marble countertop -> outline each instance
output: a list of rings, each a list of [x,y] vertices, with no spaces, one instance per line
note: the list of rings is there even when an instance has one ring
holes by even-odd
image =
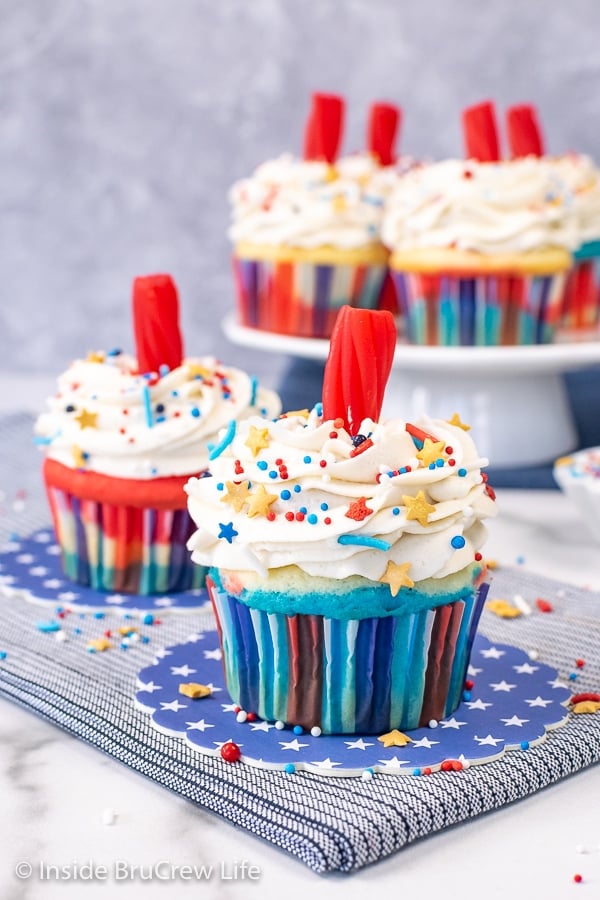
[[[516,804],[418,842],[376,865],[350,876],[318,876],[271,846],[160,788],[47,723],[5,701],[0,701],[0,796],[3,800],[0,821],[0,897],[34,900],[66,896],[65,882],[40,877],[40,865],[65,865],[79,875],[78,898],[104,890],[104,895],[130,898],[159,896],[184,897],[200,890],[203,897],[302,897],[307,890],[318,896],[353,898],[372,888],[406,897],[441,895],[450,881],[460,885],[461,900],[480,898],[484,883],[486,899],[529,896],[564,897],[574,888],[573,875],[580,872],[594,894],[600,889],[600,836],[596,803],[600,792],[600,767],[596,766]],[[501,565],[519,565],[530,571],[600,590],[599,550],[570,502],[557,491],[498,491],[500,515],[491,525],[487,552]],[[201,883],[185,880],[185,866],[212,865],[210,876]],[[14,869],[20,861],[33,865],[32,877],[17,880]],[[89,864],[104,868],[94,882],[86,880]],[[110,810],[116,816],[111,826],[102,820]],[[157,874],[150,881],[143,878],[158,863]]]

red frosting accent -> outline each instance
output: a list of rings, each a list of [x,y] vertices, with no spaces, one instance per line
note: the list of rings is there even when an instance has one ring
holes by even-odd
[[[342,97],[329,94],[315,93],[312,97],[312,105],[307,122],[304,145],[304,155],[306,160],[324,160],[332,164],[336,161],[340,144],[343,127],[344,115],[344,101]]]
[[[499,144],[495,110],[493,103],[486,101],[463,110],[462,119],[465,147],[465,154],[467,159],[475,159],[481,162],[496,162],[500,160]]]
[[[509,147],[513,158],[524,157],[528,155],[534,155],[540,158],[544,153],[544,143],[536,108],[532,105],[523,104],[511,107],[507,110],[506,119]]]
[[[54,460],[46,458],[43,465],[44,480],[48,486],[57,488],[84,500],[91,500],[116,506],[127,507],[161,509],[185,509],[187,505],[187,497],[183,489],[184,485],[192,475],[166,477],[143,480],[115,477],[95,472],[70,468]]]
[[[182,339],[179,327],[179,312],[177,291],[171,276],[166,274],[159,274],[135,278],[133,285],[133,308],[134,330],[139,371],[143,373],[150,372],[158,372],[161,365],[167,365],[171,370],[180,365],[183,357]]]
[[[342,418],[350,434],[357,434],[362,420],[369,417],[376,422],[380,416],[385,389],[391,368],[396,344],[396,328],[393,315],[387,310],[374,311],[343,306],[338,313],[331,338],[329,354],[325,368],[323,390],[323,415],[325,420]]]
[[[374,103],[370,109],[367,136],[367,142],[368,150],[375,155],[383,166],[392,165],[396,160],[395,144],[401,121],[402,114],[400,109],[392,104],[382,103]]]

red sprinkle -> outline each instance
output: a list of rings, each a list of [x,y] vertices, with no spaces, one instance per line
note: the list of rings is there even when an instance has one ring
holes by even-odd
[[[422,771],[423,774],[426,775],[431,775],[432,773],[432,769],[429,767],[425,767]]]
[[[334,420],[333,424],[335,428],[343,428],[345,423],[343,419],[338,417]]]
[[[241,711],[241,707],[239,706],[235,706],[234,709],[235,714],[239,713]]]
[[[452,455],[453,451],[453,447],[449,446],[446,446],[445,451],[446,454],[450,456]]]
[[[329,433],[329,438],[334,439],[338,437],[338,433],[334,431],[333,431]]]
[[[464,682],[464,685],[465,689],[469,691],[473,689],[474,685],[474,681],[469,679]]]
[[[252,712],[248,712],[246,721],[251,722],[255,721],[257,717],[256,713]]]
[[[230,741],[225,743],[224,743],[220,749],[220,754],[223,759],[228,762],[235,762],[239,761],[241,754],[240,748],[235,742]]]
[[[361,497],[352,503],[344,515],[356,521],[362,521],[371,514],[373,513],[373,510],[366,505],[366,497]]]
[[[581,874],[577,873],[573,875],[573,881],[576,883],[581,883],[583,880],[583,878]]]
[[[575,662],[577,668],[583,668],[585,665],[585,661],[582,659],[576,659]]]
[[[283,465],[283,459],[281,458],[277,458],[275,461],[275,465],[279,466]]]
[[[480,552],[476,552],[474,556],[475,560],[477,561],[481,561],[482,559],[483,558],[481,553]]]
[[[325,459],[321,459],[319,463],[320,467],[324,468],[327,466],[327,462]]]
[[[541,613],[548,613],[553,612],[553,608],[552,604],[548,601],[542,598],[537,598],[535,602],[537,607]]]
[[[325,522],[323,523],[327,525],[331,524],[332,521],[330,517],[325,517],[323,521]]]
[[[287,521],[293,521],[294,519],[294,514],[292,511],[288,511],[285,513],[285,517]]]
[[[295,513],[295,517],[296,521],[303,521],[305,517],[304,513],[300,512]]]
[[[453,458],[451,458],[447,460],[448,465],[451,467],[455,466],[456,464],[456,460]]]
[[[269,510],[266,515],[267,520],[271,521],[275,521],[276,516],[275,512],[271,510]]]

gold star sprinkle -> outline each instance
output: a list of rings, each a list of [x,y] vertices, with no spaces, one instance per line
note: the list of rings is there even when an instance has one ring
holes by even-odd
[[[181,694],[192,699],[201,699],[210,696],[212,693],[212,689],[206,685],[198,683],[180,683],[178,689],[180,694]]]
[[[239,482],[239,483],[229,481],[225,483],[228,492],[220,498],[221,502],[225,502],[230,504],[236,512],[240,512],[250,496],[249,485],[248,481]]]
[[[402,747],[412,742],[412,739],[405,734],[394,728],[393,730],[378,737],[379,742],[383,743],[384,748],[395,747]]]
[[[87,410],[84,407],[73,419],[78,422],[79,426],[82,430],[87,427],[93,428],[97,428],[97,420],[98,414]]]
[[[97,638],[89,641],[87,645],[87,650],[97,652],[103,652],[109,649],[113,646],[109,640],[105,638]]]
[[[422,449],[416,452],[417,458],[421,460],[424,467],[428,467],[431,463],[435,463],[442,455],[445,445],[443,441],[434,442],[429,438],[425,438]]]
[[[137,632],[137,628],[130,626],[122,626],[118,628],[118,634],[126,637],[131,635]]]
[[[248,437],[244,444],[252,451],[254,457],[256,457],[260,451],[260,450],[268,447],[270,442],[270,436],[268,428],[260,429],[253,425],[251,425],[249,431]]]
[[[407,520],[417,520],[423,526],[427,526],[429,515],[435,512],[436,507],[427,501],[424,493],[421,489],[415,497],[407,495],[403,495],[402,499],[407,511],[406,516]]]
[[[495,599],[486,603],[486,607],[497,616],[503,618],[515,618],[521,616],[521,611],[505,599]]]
[[[469,431],[471,426],[466,424],[461,421],[459,414],[455,412],[450,420],[447,420],[449,424],[453,425],[465,431]]]
[[[561,466],[570,465],[573,461],[573,457],[571,456],[565,456],[560,458],[555,461],[555,466]]]
[[[187,366],[188,371],[188,375],[192,378],[210,378],[212,374],[210,370],[203,366],[199,364],[192,363],[188,363]]]
[[[105,359],[105,353],[102,351],[89,351],[86,357],[86,362],[97,363],[104,363]]]
[[[84,468],[86,464],[86,457],[84,453],[79,446],[73,444],[72,449],[72,454],[74,462],[76,468]]]
[[[339,177],[339,173],[337,169],[334,165],[329,165],[325,174],[324,179],[327,182],[331,182],[337,180]]]
[[[293,417],[308,418],[309,414],[308,409],[302,409],[300,410],[289,411],[281,414],[279,418],[289,418]]]
[[[600,708],[600,704],[595,700],[580,700],[579,703],[575,703],[570,711],[575,713],[578,717],[584,713],[597,713]]]
[[[411,565],[410,563],[396,564],[392,560],[388,560],[386,571],[379,580],[381,583],[385,583],[389,585],[392,596],[396,597],[401,587],[414,587],[414,581],[407,575]]]
[[[248,500],[248,505],[247,516],[254,517],[259,515],[266,516],[269,511],[270,506],[278,499],[278,496],[269,494],[263,485],[259,484],[251,494]]]

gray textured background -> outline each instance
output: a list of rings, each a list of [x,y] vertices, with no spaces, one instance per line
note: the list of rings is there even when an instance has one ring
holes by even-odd
[[[372,99],[391,99],[404,107],[403,151],[435,157],[462,153],[459,119],[461,107],[491,96],[501,105],[531,99],[539,105],[551,151],[578,148],[599,156],[598,97],[600,82],[600,3],[596,0],[500,0],[421,0],[416,4],[397,0],[89,0],[0,0],[0,371],[56,372],[91,347],[132,346],[128,296],[133,275],[160,270],[171,271],[180,287],[187,351],[210,352],[270,373],[282,360],[232,347],[221,334],[220,319],[233,303],[228,259],[226,190],[232,180],[285,149],[299,150],[310,91],[318,88],[345,93],[349,103],[345,150],[361,148],[367,106]]]

